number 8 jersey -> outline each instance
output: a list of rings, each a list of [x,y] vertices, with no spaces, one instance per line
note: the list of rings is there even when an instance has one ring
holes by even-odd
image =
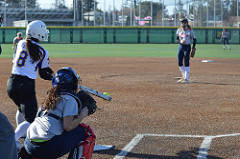
[[[30,56],[29,52],[27,50],[26,45],[26,41],[25,39],[20,41],[19,42],[17,46],[16,55],[14,59],[13,60],[12,74],[18,74],[16,75],[26,76],[32,79],[36,79],[38,76],[38,71],[37,73],[38,68],[41,69],[45,68],[50,67],[49,60],[49,55],[47,51],[38,43],[33,41],[31,41],[32,43],[37,45],[40,46],[42,54],[41,58],[40,60],[33,63],[32,64],[32,59]]]

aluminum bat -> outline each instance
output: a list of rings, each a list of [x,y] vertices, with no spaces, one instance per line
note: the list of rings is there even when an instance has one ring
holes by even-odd
[[[110,101],[111,101],[112,97],[103,93],[87,87],[86,86],[78,85],[78,88],[89,93],[99,97],[105,100]]]

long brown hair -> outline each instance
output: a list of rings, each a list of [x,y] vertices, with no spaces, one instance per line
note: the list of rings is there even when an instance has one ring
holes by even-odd
[[[57,91],[58,88],[56,87],[51,88],[50,90],[48,90],[46,99],[44,100],[42,104],[44,105],[47,110],[51,109],[55,109],[56,108],[56,104],[59,102],[60,98],[59,92],[58,94]]]
[[[39,42],[39,40],[35,38],[30,37],[32,38],[27,38],[26,41],[26,47],[29,53],[31,58],[32,58],[32,61],[31,62],[33,63],[41,59],[42,55],[42,51],[41,53],[42,48],[39,46],[33,43],[32,42],[32,41]]]

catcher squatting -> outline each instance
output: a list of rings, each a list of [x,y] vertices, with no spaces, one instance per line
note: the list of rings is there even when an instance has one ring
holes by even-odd
[[[21,149],[19,153],[19,159],[32,159],[32,157],[41,159],[42,158],[46,159],[47,158],[51,159],[60,157],[70,152],[68,159],[78,159],[82,158],[91,159],[95,143],[95,139],[96,137],[92,129],[87,125],[80,122],[87,116],[94,113],[97,108],[96,102],[87,92],[83,91],[78,91],[78,85],[79,81],[81,81],[79,77],[73,69],[69,67],[64,67],[59,69],[53,78],[52,83],[53,87],[49,90],[41,108],[38,112],[37,116],[34,121],[30,126],[27,131],[27,136],[25,140],[24,145]]]
[[[180,83],[190,83],[188,82],[190,70],[190,57],[194,57],[196,49],[195,47],[196,45],[196,38],[193,30],[188,24],[188,20],[184,18],[182,19],[180,19],[181,26],[182,27],[178,29],[176,33],[176,41],[179,42],[178,55],[178,65],[181,72],[182,76],[180,80],[177,81]],[[193,45],[191,50],[191,45],[193,39]],[[184,61],[184,67],[183,64],[183,59]]]

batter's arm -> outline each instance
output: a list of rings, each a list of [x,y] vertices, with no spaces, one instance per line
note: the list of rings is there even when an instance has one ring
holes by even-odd
[[[52,79],[54,75],[54,74],[53,70],[49,67],[43,69],[39,69],[39,74],[42,79],[47,80],[52,80]]]

